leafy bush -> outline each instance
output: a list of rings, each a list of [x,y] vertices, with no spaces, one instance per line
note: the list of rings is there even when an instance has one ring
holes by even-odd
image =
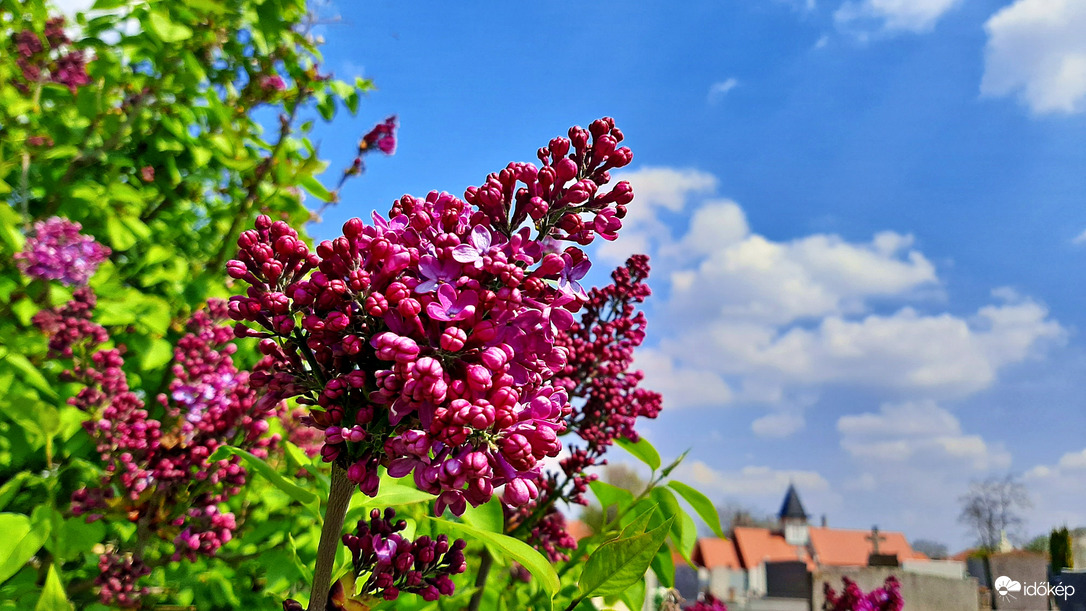
[[[638,255],[614,272],[611,286],[588,291],[579,284],[590,264],[581,246],[616,237],[633,194],[626,182],[602,189],[632,157],[612,119],[602,119],[553,140],[539,152],[541,166],[513,162],[458,198],[435,192],[422,199],[404,195],[386,215],[345,223],[343,237],[313,246],[303,228],[314,216],[302,203],[302,193],[333,204],[345,180],[361,173],[363,155],[395,150],[395,118],[386,119],[361,138],[357,155],[328,188],[319,178],[327,168],[307,136],[316,120],[331,120],[340,108],[355,114],[369,82],[342,83],[323,73],[302,0],[98,1],[90,14],[65,19],[38,1],[0,0],[5,52],[0,58],[0,193],[12,204],[0,210],[0,495],[0,608],[303,608],[384,608],[584,607],[599,599],[641,607],[647,569],[671,585],[673,548],[689,560],[697,531],[680,498],[711,526],[720,524],[711,502],[690,486],[668,479],[673,470],[634,429],[638,417],[656,418],[662,402],[631,368],[633,350],[644,340],[647,258]],[[651,485],[637,496],[597,481],[591,473],[617,444],[651,469]],[[585,504],[589,489],[609,512],[598,534],[575,541],[559,508]],[[572,449],[555,472],[541,470],[564,446]],[[257,116],[279,116],[269,136]]]

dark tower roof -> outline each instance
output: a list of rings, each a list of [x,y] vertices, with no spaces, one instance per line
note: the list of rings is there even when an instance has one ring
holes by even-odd
[[[778,516],[780,519],[791,518],[806,520],[807,516],[794,485],[790,484]]]

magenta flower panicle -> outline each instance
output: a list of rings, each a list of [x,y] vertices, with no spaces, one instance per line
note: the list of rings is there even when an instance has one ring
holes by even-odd
[[[412,475],[418,487],[437,496],[436,509],[462,513],[468,504],[481,505],[497,492],[508,506],[524,505],[538,496],[541,487],[540,460],[558,455],[571,408],[567,390],[553,383],[567,364],[569,349],[554,344],[555,333],[569,328],[588,296],[578,282],[588,269],[588,258],[574,245],[559,254],[546,254],[557,239],[584,245],[595,239],[595,218],[620,219],[633,195],[626,182],[605,193],[599,191],[610,179],[609,170],[629,163],[629,149],[616,147],[623,137],[611,119],[600,119],[587,130],[572,127],[569,138],[556,138],[538,154],[544,167],[515,162],[466,191],[464,199],[433,191],[423,199],[405,196],[394,203],[386,218],[375,214],[371,225],[354,218],[343,225],[343,235],[311,250],[287,224],[262,217],[238,238],[238,257],[227,265],[228,274],[248,285],[245,294],[232,297],[229,308],[239,336],[262,338],[263,362],[251,379],[275,401],[294,397],[311,411],[302,421],[323,433],[322,458],[337,462],[365,494],[377,494],[381,465],[397,476]],[[363,148],[382,145],[396,125],[393,117],[363,138]],[[619,226],[607,220],[601,227],[612,233]]]
[[[97,242],[93,237],[80,233],[82,226],[65,218],[55,216],[48,219],[34,223],[32,233],[27,238],[23,251],[15,255],[18,266],[29,277],[42,280],[56,280],[66,285],[79,286],[86,285],[101,263],[109,257],[111,250]]]

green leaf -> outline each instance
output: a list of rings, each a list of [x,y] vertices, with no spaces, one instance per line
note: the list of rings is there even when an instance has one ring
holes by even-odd
[[[718,537],[724,538],[725,535],[720,525],[720,519],[716,507],[704,494],[683,482],[672,480],[667,485],[678,493],[695,511],[705,524],[709,526]]]
[[[669,476],[672,471],[680,465],[689,453],[691,449],[687,449],[678,457],[662,470],[661,475],[665,477]]]
[[[36,480],[40,481],[40,478],[34,474],[26,471],[20,471],[0,487],[0,511],[7,505],[23,487],[25,481],[30,480]],[[8,532],[4,527],[4,521],[0,518],[0,532],[6,537]],[[11,515],[20,515],[18,514],[0,514],[0,516]]]
[[[23,355],[14,353],[8,353],[3,357],[3,361],[21,374],[20,380],[37,390],[50,399],[57,399],[57,395],[41,372]]]
[[[553,566],[543,555],[523,541],[501,534],[481,530],[466,524],[449,521],[441,518],[427,517],[442,530],[451,531],[455,534],[470,537],[499,550],[510,559],[516,561],[528,570],[547,593],[552,597],[560,588],[559,578]]]
[[[671,551],[667,546],[662,546],[652,559],[650,566],[662,586],[668,588],[674,587],[674,583],[675,569]]]
[[[29,559],[35,555],[48,537],[50,529],[47,522],[40,525],[35,524],[33,529],[30,519],[21,514],[3,513],[0,517],[0,533],[5,533],[0,539],[0,584],[22,569]]]
[[[143,370],[148,371],[156,370],[170,361],[173,356],[173,348],[171,343],[164,339],[159,338],[151,341],[148,349],[140,353],[140,365]]]
[[[110,214],[106,219],[106,227],[107,237],[112,248],[118,251],[124,251],[133,247],[137,243],[137,238],[133,233],[123,222],[119,217]]]
[[[661,466],[661,459],[659,454],[655,448],[643,437],[639,439],[636,443],[632,442],[625,438],[620,437],[614,442],[618,445],[650,467],[651,470],[655,471]]]
[[[40,309],[30,298],[24,297],[10,305],[10,309],[16,316],[22,325],[29,326],[33,317]]]
[[[644,577],[654,556],[661,547],[672,525],[672,517],[656,528],[633,537],[617,539],[603,544],[590,556],[586,563],[578,584],[581,598],[585,599],[596,596],[605,596],[623,593]]]
[[[151,30],[162,42],[171,43],[179,42],[187,39],[191,37],[193,33],[191,29],[185,25],[174,22],[165,12],[156,10],[149,13],[149,25]]]
[[[476,528],[487,531],[497,533],[504,533],[504,513],[502,509],[500,498],[497,496],[493,496],[490,501],[477,507],[468,506],[461,518],[466,523]]]
[[[102,519],[89,523],[82,517],[75,517],[62,521],[56,538],[58,545],[57,556],[66,561],[74,559],[78,554],[90,552],[94,547],[104,539],[106,532],[105,523]]]
[[[128,0],[96,0],[91,9],[96,11],[103,10],[111,10],[125,6],[128,2]]]
[[[595,495],[600,502],[602,508],[606,510],[609,506],[616,506],[621,513],[633,500],[633,495],[628,491],[618,487],[599,480],[590,483],[589,485]]]
[[[653,515],[656,510],[656,506],[650,506],[642,511],[635,517],[623,529],[619,538],[629,538],[633,536],[641,534],[645,532]]]
[[[210,149],[204,147],[194,146],[189,149],[191,154],[193,157],[194,164],[198,167],[203,167],[211,160],[212,152]]]
[[[359,495],[353,498],[351,505],[365,507],[392,507],[432,501],[437,497],[431,494],[406,485],[393,483],[382,483],[379,488],[379,493],[377,497],[370,497],[363,495]]]
[[[66,596],[64,588],[56,571],[55,566],[51,564],[49,568],[42,593],[35,607],[34,611],[69,611],[73,608]]]
[[[311,195],[324,202],[332,201],[334,197],[330,191],[313,176],[307,176],[299,181],[299,185],[306,189]]]
[[[669,516],[677,518],[673,522],[671,535],[676,547],[688,565],[694,566],[690,556],[696,543],[696,527],[692,520],[681,507],[670,489],[663,487],[652,488],[651,496],[657,503],[662,516]]]
[[[633,611],[638,611],[643,609],[646,595],[646,587],[645,580],[641,579],[635,583],[630,587],[621,595],[621,599],[625,604],[627,608]]]
[[[227,459],[231,455],[238,456],[245,464],[249,468],[261,475],[277,488],[318,515],[319,500],[315,494],[289,480],[274,469],[260,458],[242,449],[230,446],[220,446],[208,459],[209,463]]]

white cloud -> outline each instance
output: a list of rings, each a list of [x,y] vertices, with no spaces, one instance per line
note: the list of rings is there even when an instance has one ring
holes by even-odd
[[[634,367],[643,370],[646,375],[642,385],[661,393],[666,399],[668,409],[699,405],[721,406],[730,403],[733,397],[732,391],[719,375],[709,371],[687,368],[677,368],[672,358],[654,349],[646,348],[637,351]]]
[[[1086,243],[1086,230],[1085,230],[1079,234],[1074,238],[1072,239],[1072,243],[1076,245],[1080,245]]]
[[[718,82],[711,85],[708,95],[708,100],[711,104],[716,103],[723,99],[731,90],[738,86],[738,81],[734,78],[729,78],[724,81]]]
[[[904,302],[930,303],[942,290],[933,264],[916,248],[913,236],[891,231],[879,232],[866,242],[853,242],[836,235],[818,234],[778,242],[753,232],[739,203],[713,196],[716,180],[706,173],[658,168],[631,173],[638,198],[630,211],[641,209],[630,228],[634,240],[654,254],[654,275],[650,281],[665,298],[656,303],[653,329],[664,338],[650,351],[641,352],[637,364],[645,370],[648,384],[662,390],[666,406],[719,406],[728,402],[765,405],[770,411],[751,425],[760,436],[785,436],[803,428],[803,410],[818,402],[818,395],[829,386],[874,390],[889,398],[958,398],[992,386],[1002,368],[1038,355],[1049,343],[1062,341],[1067,333],[1042,305],[1005,288],[994,292],[993,301],[967,317],[949,313],[928,313]],[[689,218],[687,230],[674,238],[667,225],[681,211]],[[885,309],[898,301],[897,311]]]
[[[756,234],[737,241],[738,232],[719,231],[720,240],[712,240],[712,232],[720,226],[736,226],[734,209],[710,204],[696,211],[688,233],[678,243],[684,253],[705,256],[697,265],[673,271],[671,278],[677,304],[693,309],[687,315],[705,315],[722,314],[730,318],[780,324],[807,318],[861,310],[863,302],[872,297],[896,295],[936,282],[934,267],[921,253],[910,249],[911,237],[885,232],[866,244],[847,243],[838,236],[818,234],[787,242],[774,242]]]
[[[1016,94],[1035,114],[1054,113],[1074,113],[1086,110],[1086,6],[1081,0],[1019,0],[995,13],[984,25],[989,37],[985,53],[985,70],[980,87],[982,95],[1001,96]]]
[[[870,32],[883,32],[887,33],[902,32],[923,33],[932,30],[941,17],[961,2],[961,0],[851,0],[841,5],[833,16],[839,27],[862,34]]]
[[[717,186],[717,179],[713,175],[699,170],[645,167],[635,171],[616,173],[613,181],[628,180],[634,188],[636,203],[630,206],[627,215],[623,220],[622,239],[601,244],[596,252],[600,258],[615,263],[622,263],[632,254],[650,252],[656,245],[670,242],[670,235],[659,219],[660,214],[675,213],[683,211],[688,199],[695,195],[713,192]]]
[[[1028,531],[1038,533],[1047,532],[1051,527],[1066,525],[1073,528],[1079,526],[1086,525],[1086,511],[1083,507],[1082,498],[1082,490],[1086,489],[1086,449],[1078,451],[1066,453],[1053,465],[1038,465],[1025,472],[1023,479],[1029,490],[1034,506],[1030,516]]]
[[[965,434],[957,417],[931,400],[892,404],[883,404],[878,412],[843,416],[838,420],[837,429],[842,436],[841,445],[849,454],[871,468],[870,460],[895,464],[894,469],[904,468],[922,470],[938,464],[945,470],[961,469],[977,473],[1006,469],[1010,464],[1011,456],[1000,447],[991,447],[978,435]]]
[[[802,412],[786,411],[768,414],[753,421],[751,427],[752,431],[760,437],[781,438],[790,436],[805,427],[805,420]]]
[[[966,533],[957,521],[959,509],[956,499],[968,490],[970,482],[1005,473],[1012,463],[1012,457],[1002,444],[988,442],[982,436],[964,430],[960,420],[948,410],[930,399],[882,404],[878,411],[841,416],[837,423],[841,447],[853,461],[857,475],[844,479],[843,487],[856,492],[849,497],[856,502],[848,507],[850,514],[860,516],[879,515],[879,519],[904,530],[909,538],[934,538],[945,540],[948,533]],[[968,544],[964,538],[952,546]]]

